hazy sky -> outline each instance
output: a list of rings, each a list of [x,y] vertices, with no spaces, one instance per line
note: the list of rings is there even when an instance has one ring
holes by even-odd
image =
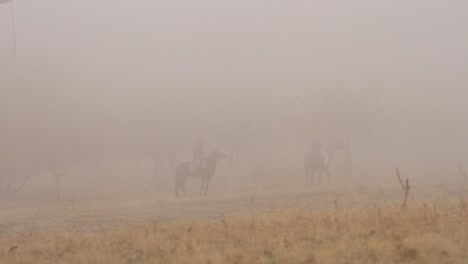
[[[24,89],[30,96],[22,104],[39,106],[51,98],[56,98],[57,106],[51,105],[49,112],[59,112],[60,105],[74,108],[89,116],[100,114],[133,121],[151,117],[160,112],[174,111],[193,115],[192,107],[196,106],[200,113],[195,118],[207,118],[208,114],[219,115],[219,109],[247,105],[257,105],[259,112],[269,112],[280,103],[284,106],[272,111],[280,112],[314,95],[310,91],[324,88],[349,87],[368,90],[382,101],[395,119],[401,119],[401,125],[417,127],[421,129],[438,127],[443,130],[447,123],[456,123],[465,128],[468,120],[465,107],[468,100],[468,1],[357,0],[351,1],[248,1],[244,0],[164,1],[108,1],[14,0],[18,53],[13,57],[10,4],[0,5],[0,66],[3,72],[10,72],[9,80],[14,83],[15,90]],[[0,80],[6,82],[7,77],[3,74]],[[244,115],[254,115],[245,110]]]
[[[342,75],[354,76],[403,74],[410,70],[415,74],[439,74],[463,79],[461,72],[467,72],[468,22],[466,15],[468,5],[466,1],[373,1],[367,0],[341,1],[144,1],[132,4],[127,1],[68,1],[48,0],[44,1],[16,0],[15,5],[19,59],[38,58],[42,60],[66,60],[70,64],[78,63],[102,65],[106,67],[110,64],[127,64],[135,67],[190,68],[203,65],[202,69],[222,67],[231,68],[236,71],[283,69],[305,71],[313,75],[336,75],[337,70]],[[5,3],[1,7],[1,37],[3,49],[9,48],[6,43],[11,37],[9,30],[9,6]]]
[[[135,88],[153,84],[189,86],[188,81],[194,86],[232,86],[236,88],[257,84],[291,90],[314,86],[344,86],[348,85],[369,86],[397,96],[418,96],[432,89],[438,98],[441,94],[455,100],[467,95],[468,73],[468,21],[466,17],[468,2],[460,0],[448,1],[376,1],[366,0],[342,1],[145,1],[131,4],[127,1],[68,1],[48,0],[42,1],[14,0],[18,48],[18,55],[12,58],[9,4],[0,5],[0,54],[3,66],[9,68],[20,67],[35,72],[49,68],[51,77],[80,75],[80,79],[102,79],[101,82],[112,82],[110,77],[120,76],[115,82],[141,82]]]

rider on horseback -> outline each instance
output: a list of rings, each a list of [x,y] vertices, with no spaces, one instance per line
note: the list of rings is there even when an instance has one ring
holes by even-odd
[[[311,145],[309,154],[308,155],[308,156],[310,160],[313,164],[327,164],[330,157],[329,153],[323,149],[322,145],[318,141],[314,141]]]

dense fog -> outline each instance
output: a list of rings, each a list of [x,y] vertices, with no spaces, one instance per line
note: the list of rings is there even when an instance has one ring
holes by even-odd
[[[468,25],[466,1],[376,1],[364,0],[342,1],[225,1],[105,1],[13,0],[15,33],[12,29],[11,7],[9,2],[0,4],[0,164],[1,194],[21,195],[36,190],[36,195],[67,196],[67,189],[75,195],[92,196],[104,190],[118,190],[118,194],[155,193],[173,197],[175,167],[181,162],[193,160],[193,148],[203,140],[205,155],[220,147],[229,157],[219,162],[210,193],[219,195],[225,190],[240,192],[256,186],[299,186],[305,184],[304,158],[313,144],[319,144],[330,157],[332,184],[364,177],[384,180],[394,176],[394,167],[398,166],[414,178],[437,177],[449,180],[460,178],[459,165],[468,167]],[[197,184],[189,193],[195,195],[199,189]]]

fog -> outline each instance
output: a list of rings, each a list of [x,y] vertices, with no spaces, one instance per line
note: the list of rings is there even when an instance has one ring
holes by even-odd
[[[394,176],[394,167],[398,166],[413,178],[436,177],[450,181],[459,179],[458,164],[468,164],[468,36],[467,1],[354,0],[350,1],[213,1],[103,1],[13,0],[15,31],[13,35],[10,3],[0,3],[0,173],[2,194],[26,195],[35,191],[34,196],[95,196],[103,191],[118,195],[150,195],[173,196],[175,167],[181,162],[193,160],[193,150],[198,140],[204,140],[205,155],[219,147],[230,157],[219,162],[210,191],[212,195],[263,188],[297,187],[305,184],[304,159],[312,144],[319,142],[325,151],[333,151],[330,167],[333,185],[363,177],[385,181]],[[200,184],[193,181],[188,194],[195,195]]]

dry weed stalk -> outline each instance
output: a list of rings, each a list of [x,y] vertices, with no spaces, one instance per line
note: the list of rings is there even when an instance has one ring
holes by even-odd
[[[434,224],[437,224],[439,216],[437,208],[437,205],[435,204],[433,204],[433,213],[434,217],[433,220]]]
[[[400,168],[396,167],[396,171],[397,177],[401,186],[404,191],[404,201],[402,207],[404,210],[406,207],[406,205],[410,190],[409,179],[406,179],[406,181],[404,185],[400,175],[399,169]]]

